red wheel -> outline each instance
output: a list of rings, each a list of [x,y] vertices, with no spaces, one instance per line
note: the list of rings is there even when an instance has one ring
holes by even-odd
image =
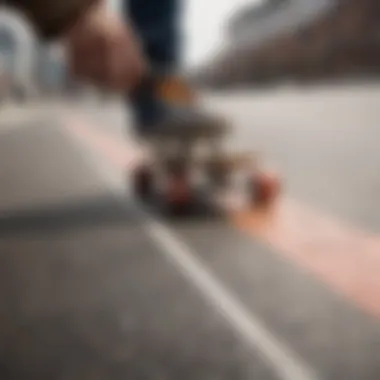
[[[190,209],[192,200],[192,191],[191,186],[186,176],[174,176],[169,179],[166,195],[165,194],[167,204],[170,212],[175,214],[187,212]]]
[[[265,172],[256,172],[251,180],[250,186],[250,190],[251,200],[254,206],[266,206],[270,204],[275,201],[280,192],[281,186],[279,178],[273,173]]]
[[[152,170],[146,166],[138,167],[134,174],[133,181],[133,188],[134,194],[140,198],[145,199],[149,197],[153,194],[154,186],[154,178]]]

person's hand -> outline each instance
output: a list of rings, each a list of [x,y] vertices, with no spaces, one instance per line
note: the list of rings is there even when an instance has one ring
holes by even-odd
[[[77,78],[88,82],[99,87],[111,90],[124,91],[132,88],[139,83],[146,71],[146,65],[138,39],[134,34],[131,28],[126,25],[117,15],[113,14],[105,8],[102,3],[86,13],[83,17],[70,31],[66,37],[68,62],[71,72]]]

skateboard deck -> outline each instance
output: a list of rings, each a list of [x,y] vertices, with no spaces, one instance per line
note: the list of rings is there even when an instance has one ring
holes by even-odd
[[[187,143],[193,143],[203,139],[222,139],[230,133],[232,129],[226,120],[222,119],[214,120],[206,120],[203,122],[194,122],[191,120],[181,120],[179,115],[177,119],[173,118],[172,124],[165,125],[165,128],[150,132],[147,140],[154,140],[173,141],[184,141]],[[177,125],[181,123],[182,127],[180,129]]]

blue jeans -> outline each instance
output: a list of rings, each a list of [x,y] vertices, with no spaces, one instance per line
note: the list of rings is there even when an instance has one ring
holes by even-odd
[[[181,0],[124,0],[125,7],[124,12],[127,17],[132,23],[143,44],[144,50],[152,68],[156,72],[170,73],[176,70],[180,60],[180,23]],[[132,96],[128,95],[128,101],[132,107],[135,121],[135,128],[139,129],[145,126],[154,124],[164,111],[161,102],[154,95],[153,84],[149,82],[144,85]]]

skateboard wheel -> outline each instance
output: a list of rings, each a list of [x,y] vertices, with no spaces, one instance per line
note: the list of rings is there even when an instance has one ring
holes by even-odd
[[[145,199],[151,196],[153,192],[154,188],[154,180],[152,171],[147,167],[143,166],[143,167],[138,168],[134,174],[133,181],[133,190],[135,194],[140,198]]]
[[[251,200],[254,206],[266,206],[272,203],[276,199],[279,194],[281,185],[278,177],[274,173],[264,172],[255,173],[251,181],[250,190],[251,196]]]
[[[175,214],[182,213],[188,211],[191,205],[192,196],[191,191],[191,187],[189,183],[186,178],[182,177],[177,178],[175,177],[170,180],[168,186],[166,197],[167,204],[170,212]]]

